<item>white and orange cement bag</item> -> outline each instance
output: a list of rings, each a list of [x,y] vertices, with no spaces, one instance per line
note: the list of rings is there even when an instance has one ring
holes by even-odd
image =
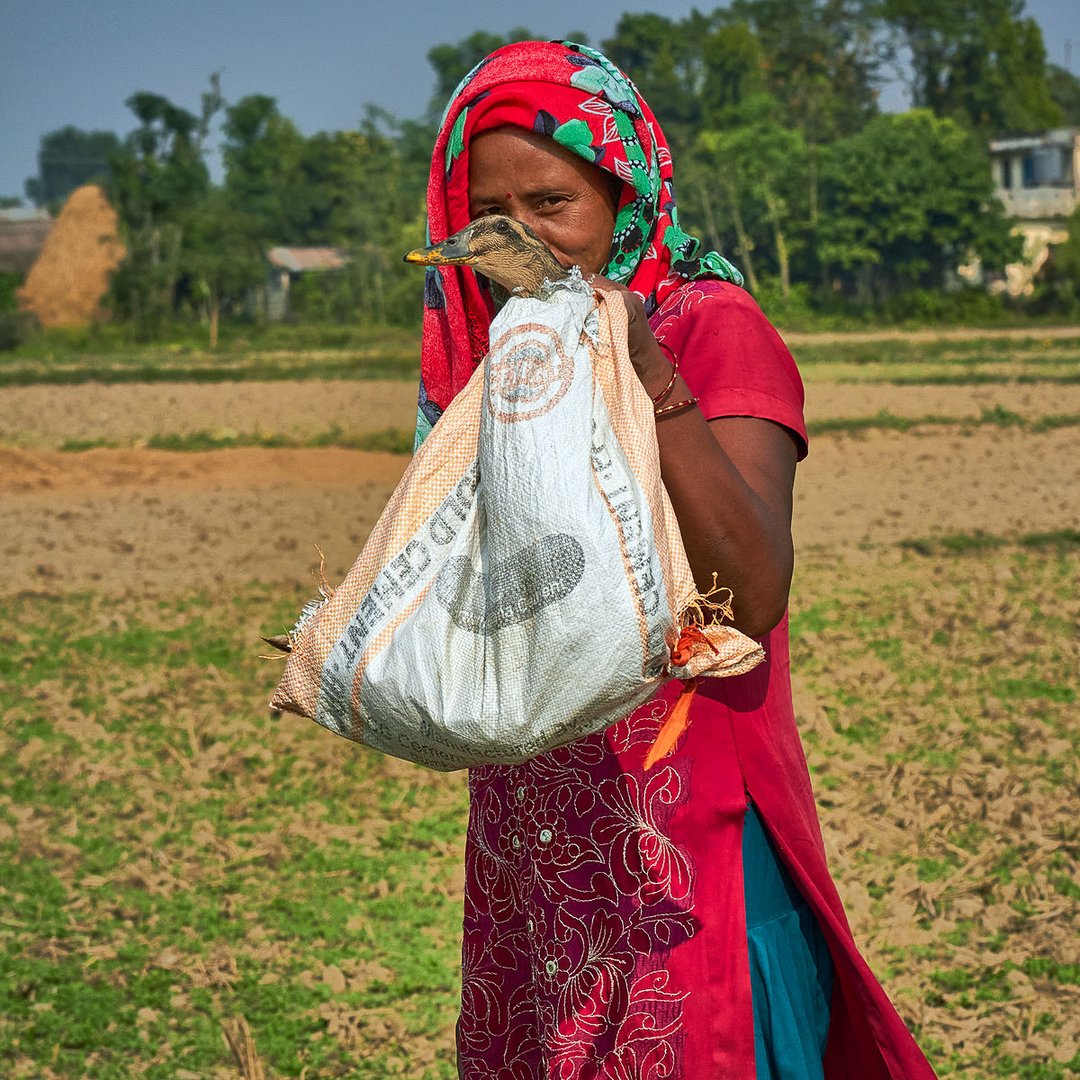
[[[290,635],[291,651],[271,705],[309,717],[345,737],[426,766],[448,770],[495,762],[515,763],[604,728],[646,701],[666,678],[739,674],[761,661],[761,646],[729,626],[707,625],[686,665],[673,668],[671,652],[697,596],[676,520],[661,480],[651,403],[634,372],[627,353],[627,318],[621,297],[595,293],[577,277],[547,300],[512,298],[491,324],[489,355],[419,449],[348,576]]]

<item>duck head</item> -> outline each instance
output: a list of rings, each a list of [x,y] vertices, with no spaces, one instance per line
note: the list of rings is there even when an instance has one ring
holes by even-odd
[[[406,262],[424,265],[469,265],[514,296],[542,296],[544,281],[556,281],[566,277],[568,273],[544,243],[526,224],[502,215],[487,215],[477,219],[454,235],[439,243],[411,251],[404,258]]]

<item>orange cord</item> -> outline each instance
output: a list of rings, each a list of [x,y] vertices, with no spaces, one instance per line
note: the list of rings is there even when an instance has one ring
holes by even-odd
[[[648,772],[656,762],[670,753],[689,723],[689,711],[697,686],[697,678],[684,680],[682,692],[660,730],[644,761],[644,770]]]

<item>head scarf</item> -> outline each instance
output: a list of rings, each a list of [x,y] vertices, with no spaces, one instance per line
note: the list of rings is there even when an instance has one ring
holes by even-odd
[[[546,136],[623,182],[606,276],[640,294],[650,315],[673,290],[693,278],[716,277],[742,285],[741,274],[717,252],[700,252],[700,241],[682,231],[678,221],[669,148],[654,116],[630,80],[601,53],[573,42],[529,42],[508,45],[490,54],[461,81],[444,112],[434,150],[428,189],[428,241],[446,239],[469,223],[468,179],[470,139],[497,127],[514,126]],[[488,349],[488,330],[494,309],[489,290],[468,268],[444,267],[427,269],[422,354],[418,443],[469,378]]]

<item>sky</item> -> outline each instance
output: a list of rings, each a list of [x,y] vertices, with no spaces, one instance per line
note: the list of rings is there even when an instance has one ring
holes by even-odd
[[[159,93],[195,113],[211,72],[220,72],[223,94],[229,102],[255,92],[277,97],[280,110],[306,133],[355,127],[369,102],[402,117],[417,117],[428,103],[435,82],[425,54],[433,45],[461,40],[479,28],[500,34],[522,24],[544,39],[583,30],[595,45],[610,35],[623,10],[650,11],[681,19],[695,7],[708,12],[723,4],[703,0],[657,0],[631,4],[559,0],[521,4],[474,0],[191,0],[182,3],[143,0],[0,0],[0,195],[23,195],[24,179],[37,173],[36,157],[41,135],[66,125],[125,134],[135,125],[123,101],[138,89]],[[1080,0],[1028,0],[1027,10],[1041,25],[1050,61],[1064,65],[1071,51],[1071,70],[1080,74]],[[900,84],[887,87],[881,100],[887,109],[907,106]]]

